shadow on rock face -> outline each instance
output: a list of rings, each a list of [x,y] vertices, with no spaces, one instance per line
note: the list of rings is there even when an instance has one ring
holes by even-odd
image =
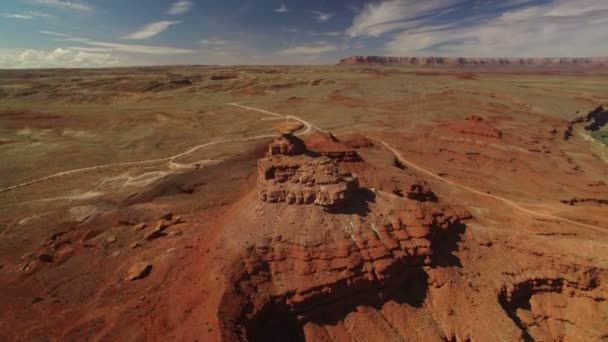
[[[341,205],[337,207],[328,209],[328,213],[335,214],[357,215],[363,217],[367,217],[371,210],[368,203],[375,203],[376,195],[374,192],[369,189],[365,188],[359,188],[352,193],[351,198],[347,201]]]
[[[253,319],[248,322],[246,327],[247,337],[250,342],[281,342],[286,341],[301,342],[305,342],[305,337],[302,324],[298,320],[295,314],[289,311],[287,305],[275,304],[273,305],[268,305]]]
[[[452,225],[451,229],[442,232],[441,235],[434,239],[433,258],[433,265],[437,267],[457,267],[461,268],[462,264],[460,259],[452,253],[458,251],[459,248],[458,243],[462,241],[461,236],[466,232],[466,225],[460,222],[457,222]]]
[[[384,285],[370,283],[366,284],[354,292],[340,296],[338,291],[337,295],[329,297],[319,301],[308,303],[308,305],[296,311],[292,310],[282,301],[270,302],[245,325],[247,340],[251,342],[282,341],[306,341],[303,328],[305,324],[312,323],[322,326],[329,325],[333,326],[342,321],[351,313],[357,312],[357,307],[370,307],[380,310],[385,303],[392,301],[404,305],[409,305],[416,308],[421,308],[427,296],[428,284],[428,275],[420,268],[409,268],[404,270],[400,267],[395,267],[396,271],[402,271]]]

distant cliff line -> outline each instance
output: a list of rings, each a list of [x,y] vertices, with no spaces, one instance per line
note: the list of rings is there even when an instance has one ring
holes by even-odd
[[[545,66],[552,67],[557,67],[561,66],[572,67],[608,67],[608,57],[590,58],[474,58],[452,57],[395,57],[373,56],[353,56],[340,60],[339,65],[400,65],[423,66],[486,66],[490,67],[497,66],[501,66],[506,67],[511,66],[526,67],[524,66],[541,67]]]

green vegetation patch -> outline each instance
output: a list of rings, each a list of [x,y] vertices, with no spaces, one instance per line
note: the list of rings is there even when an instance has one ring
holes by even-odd
[[[597,140],[598,140],[603,143],[603,144],[608,146],[608,131],[593,131],[595,132],[591,132],[590,135]]]

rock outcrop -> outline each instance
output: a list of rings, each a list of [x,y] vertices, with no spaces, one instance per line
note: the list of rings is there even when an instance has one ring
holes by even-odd
[[[296,204],[300,205],[313,204],[328,208],[336,207],[345,202],[350,194],[359,188],[357,177],[341,170],[337,162],[325,156],[315,156],[308,153],[304,142],[290,134],[283,134],[270,145],[267,157],[258,161],[258,192],[260,200],[272,203],[284,202],[288,204]]]
[[[420,294],[416,287],[428,279],[423,267],[454,262],[451,254],[459,235],[465,230],[463,221],[472,217],[465,208],[440,202],[426,183],[403,171],[388,165],[381,171],[364,161],[353,163],[332,159],[309,150],[297,155],[276,154],[273,148],[270,153],[258,162],[258,194],[262,202],[244,207],[225,228],[225,250],[232,250],[243,238],[243,221],[257,229],[247,236],[246,251],[227,267],[227,289],[223,296],[219,314],[224,340],[261,341],[279,337],[290,339],[303,335],[302,327],[309,322],[321,322],[359,305],[381,304],[391,300],[418,302]],[[397,194],[380,190],[376,179],[368,177],[379,172],[407,183],[408,193]],[[371,188],[360,188],[358,178],[343,171],[343,167],[363,170],[364,183]],[[289,152],[295,149],[289,144],[298,138],[287,135],[277,139]],[[278,202],[303,205],[297,206],[271,205]],[[243,251],[243,246],[234,249]]]
[[[344,309],[361,305],[376,305],[391,300],[417,300],[418,292],[413,288],[409,291],[405,290],[427,280],[423,267],[443,262],[450,250],[443,249],[435,244],[452,244],[464,226],[461,221],[471,216],[463,207],[405,199],[386,193],[379,193],[375,199],[377,205],[372,208],[369,215],[354,220],[349,216],[320,218],[318,213],[312,212],[301,213],[306,216],[302,230],[307,232],[305,240],[299,241],[291,237],[295,232],[281,231],[281,235],[269,235],[249,251],[246,257],[232,267],[231,288],[224,296],[226,303],[243,303],[237,306],[223,305],[219,316],[226,318],[223,331],[226,340],[263,341],[272,336],[288,335],[293,335],[308,322],[323,321],[325,317],[337,315]],[[283,319],[293,322],[294,327],[275,328],[284,324]],[[333,223],[320,224],[316,221]]]
[[[360,157],[354,148],[348,146],[342,143],[331,133],[325,134],[316,132],[306,139],[306,143],[307,149],[320,155],[343,162],[352,162],[361,161]]]
[[[373,56],[353,56],[341,60],[338,64],[341,65],[397,65],[420,66],[445,66],[468,67],[571,67],[608,67],[608,58],[473,58],[451,57],[395,57]]]

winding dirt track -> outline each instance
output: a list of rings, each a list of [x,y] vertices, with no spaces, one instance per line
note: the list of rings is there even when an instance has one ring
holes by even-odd
[[[528,215],[565,222],[604,233],[608,231],[606,228],[596,226],[575,221],[567,218],[538,212],[525,208],[519,204],[506,198],[478,190],[452,181],[436,174],[408,160],[396,149],[384,141],[377,139],[380,143],[393,153],[398,159],[402,163],[409,166],[414,169],[431,177],[451,185],[478,195],[487,197],[501,202]],[[215,141],[195,146],[181,153],[168,157],[148,160],[102,165],[72,170],[65,171],[27,182],[0,189],[0,193],[56,178],[82,172],[105,169],[113,167],[126,166],[133,166],[165,162],[172,162],[176,159],[194,152],[199,149],[208,146],[225,143],[250,141],[265,138],[273,137],[276,135],[261,135],[240,139]],[[306,129],[296,135],[304,135],[308,133],[313,129],[326,133],[328,132],[298,117],[290,115],[284,115],[264,110],[235,103],[228,103],[228,105],[234,106],[242,109],[254,111],[274,116],[277,119],[293,119],[298,121],[305,125]]]
[[[516,203],[508,199],[481,191],[461,184],[456,183],[448,179],[442,177],[427,170],[404,158],[399,151],[384,141],[380,140],[377,140],[393,153],[402,163],[407,165],[416,170],[441,181],[451,185],[479,195],[491,198],[499,201],[529,215],[547,219],[553,219],[591,229],[605,233],[607,229],[575,221],[570,219],[548,214],[546,214],[527,209]],[[317,130],[327,133],[328,132],[315,126],[297,117],[290,115],[286,116],[276,113],[238,104],[232,103],[230,104],[245,109],[252,110],[280,117],[292,118],[301,122],[309,128],[311,127]],[[308,132],[310,128],[305,131]]]
[[[276,135],[270,134],[262,135],[239,139],[225,140],[220,140],[197,145],[181,153],[162,158],[111,164],[106,164],[70,170],[63,171],[40,178],[3,188],[0,188],[0,193],[24,187],[38,183],[54,179],[79,173],[106,169],[116,167],[135,166],[166,162],[174,164],[179,164],[174,162],[178,158],[185,156],[205,147],[220,144],[236,142],[242,142],[275,137]],[[271,112],[241,105],[234,103],[229,103],[229,105],[235,106],[243,109],[255,111],[275,116],[278,119],[294,119],[304,124],[306,129],[302,132],[296,135],[304,135],[310,132],[313,128],[325,132],[326,131],[314,126],[307,122],[299,118],[288,115],[286,116]]]
[[[608,232],[605,228],[595,226],[579,222],[569,219],[563,217],[546,214],[527,209],[516,203],[506,198],[485,192],[460,184],[454,182],[448,179],[442,177],[427,170],[404,158],[399,151],[381,140],[375,140],[382,144],[393,153],[401,163],[405,164],[418,171],[448,184],[468,191],[478,195],[488,197],[497,200],[529,215],[549,219],[557,220],[577,225],[583,227],[596,230],[602,232]]]

